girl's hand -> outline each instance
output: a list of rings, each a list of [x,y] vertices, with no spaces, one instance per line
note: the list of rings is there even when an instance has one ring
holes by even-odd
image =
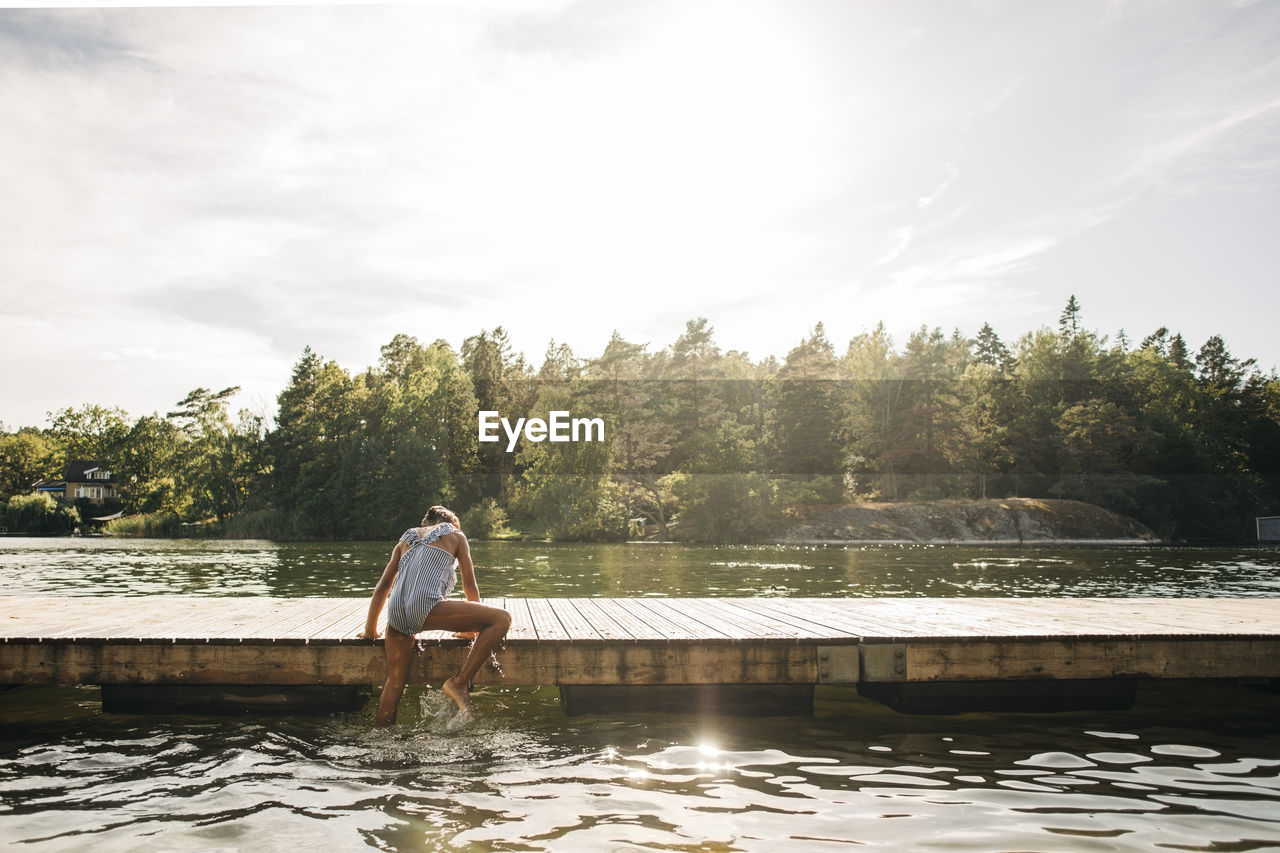
[[[381,635],[376,631],[369,633],[363,630],[356,634],[357,638],[375,640],[382,639]]]
[[[475,639],[477,636],[477,632],[458,632],[451,635],[455,638],[464,639]]]

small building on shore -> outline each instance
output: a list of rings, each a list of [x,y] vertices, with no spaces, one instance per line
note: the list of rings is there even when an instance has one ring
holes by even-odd
[[[112,472],[97,460],[73,460],[68,463],[65,477],[61,480],[41,479],[32,486],[37,493],[46,493],[59,500],[74,501],[83,499],[95,504],[102,504],[119,499],[119,493],[116,482],[112,478]]]

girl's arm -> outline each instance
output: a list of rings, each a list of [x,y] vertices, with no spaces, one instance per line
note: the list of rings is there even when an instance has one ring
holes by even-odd
[[[480,596],[469,549],[469,543],[464,534],[459,531],[458,535],[462,538],[456,555],[461,573],[466,600],[473,602],[479,602]]]
[[[399,561],[407,547],[406,543],[400,541],[393,550],[390,558],[372,594],[364,630],[358,634],[359,637],[374,639],[380,638],[377,628],[378,620],[398,570]]]

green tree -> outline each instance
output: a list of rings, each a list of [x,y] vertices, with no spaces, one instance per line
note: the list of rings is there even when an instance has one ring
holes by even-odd
[[[729,416],[716,381],[724,379],[720,370],[721,352],[713,339],[713,329],[704,317],[687,321],[684,331],[671,346],[666,358],[656,361],[655,366],[662,366],[665,383],[659,402],[662,415],[670,430],[672,447],[670,458],[674,470],[701,456],[706,449],[710,430]]]
[[[352,512],[363,519],[365,535],[394,535],[419,519],[426,508],[435,502],[455,506],[461,512],[480,500],[479,463],[476,454],[476,401],[469,378],[461,367],[456,353],[442,340],[425,347],[409,337],[399,336],[384,351],[380,368],[366,378],[367,401],[356,408],[366,413],[350,438],[359,448],[346,454],[349,460],[361,460],[358,467],[348,466],[339,484]],[[352,390],[353,400],[361,396],[360,386]]]
[[[958,471],[976,479],[976,495],[982,499],[988,498],[988,482],[1012,461],[1006,404],[1008,381],[1000,367],[987,361],[978,360],[968,365],[959,384],[960,415],[956,428],[949,432],[944,448],[948,460]]]
[[[789,352],[778,376],[777,429],[779,450],[778,473],[804,479],[839,476],[842,462],[841,408],[834,348],[826,336],[823,324],[818,323],[807,338]]]
[[[899,364],[904,384],[899,424],[885,453],[898,473],[911,475],[915,487],[914,494],[919,497],[941,497],[950,486],[943,477],[949,469],[944,450],[958,424],[960,403],[956,393],[956,380],[963,371],[968,357],[968,343],[957,334],[949,339],[937,328],[932,330],[922,327],[910,336]]]
[[[600,539],[622,539],[628,532],[628,518],[622,494],[611,481],[612,445],[607,437],[607,425],[604,440],[557,442],[521,439],[516,450],[522,472],[515,502],[522,515],[533,518],[543,525],[551,538],[561,540]],[[596,407],[589,384],[569,378],[552,379],[558,367],[544,365],[535,410],[539,412],[566,411],[580,418],[605,418],[606,412]],[[553,353],[548,360],[559,360],[565,354]]]
[[[187,516],[192,508],[190,495],[179,493],[179,481],[183,475],[184,444],[189,440],[179,427],[166,418],[155,414],[141,417],[132,424],[113,471],[120,485],[126,511],[141,513],[165,512],[179,516]]]
[[[65,471],[57,469],[55,460],[58,454],[49,438],[33,428],[23,428],[14,433],[0,433],[0,502],[14,495],[29,493],[34,483],[40,479],[60,477]]]
[[[1008,372],[1012,366],[1013,356],[1009,350],[989,323],[984,323],[975,339],[973,349],[973,357],[975,361],[997,369],[1002,372]]]
[[[1081,309],[1076,297],[1072,293],[1058,320],[1060,334],[1065,338],[1073,338],[1081,333],[1080,323]]]
[[[657,526],[662,539],[670,538],[669,519],[676,505],[669,483],[672,442],[668,424],[661,412],[665,394],[665,384],[660,380],[647,379],[648,359],[645,346],[627,342],[615,330],[602,355],[586,364],[587,392],[609,427],[613,464],[611,478],[616,484],[628,519],[641,519]]]
[[[1060,495],[1122,511],[1134,509],[1136,492],[1151,480],[1131,469],[1130,458],[1139,433],[1128,415],[1111,402],[1097,399],[1091,399],[1067,408],[1057,420],[1063,449],[1062,478],[1051,488]]]
[[[262,452],[264,429],[263,419],[246,411],[241,412],[234,423],[229,414],[230,399],[240,391],[237,385],[214,392],[202,387],[192,390],[167,416],[183,436],[176,453],[178,490],[187,511],[194,518],[214,517],[221,521],[247,508],[256,481],[264,475],[265,464]]]
[[[478,411],[495,411],[514,422],[516,418],[530,416],[536,388],[523,357],[513,353],[506,331],[500,326],[490,331],[483,331],[464,340],[461,350],[462,365],[469,379]],[[487,497],[499,497],[515,475],[515,459],[500,444],[478,444],[474,451],[478,459],[481,491]]]
[[[848,388],[842,396],[844,407],[845,458],[843,463],[846,494],[895,500],[899,496],[898,475],[894,455],[887,452],[896,440],[902,413],[906,377],[899,371],[892,341],[883,324],[879,323],[871,331],[860,334],[851,339],[839,368]]]
[[[289,385],[278,395],[277,427],[268,438],[273,470],[272,503],[291,520],[293,529],[302,536],[329,538],[344,535],[350,526],[346,513],[350,506],[349,484],[340,480],[350,439],[360,428],[360,415],[355,405],[355,384],[350,375],[334,361],[325,362],[307,346],[294,368]]]
[[[59,503],[46,493],[14,495],[8,499],[6,506],[5,521],[9,530],[17,532],[38,534],[49,533],[68,533],[78,526],[81,520],[79,512],[75,507],[65,503]]]
[[[77,409],[68,407],[53,413],[50,431],[55,438],[59,454],[56,467],[61,472],[65,472],[67,463],[72,460],[96,460],[112,466],[123,448],[130,430],[127,413],[116,407],[106,407],[95,405],[85,405]]]
[[[677,475],[671,486],[681,506],[676,536],[682,540],[720,544],[734,544],[757,541],[768,536],[776,527],[777,517],[774,501],[774,484],[761,473],[729,473],[727,474]]]

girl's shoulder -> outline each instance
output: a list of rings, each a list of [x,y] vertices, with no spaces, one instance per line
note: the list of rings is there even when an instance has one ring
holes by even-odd
[[[427,528],[423,528],[419,530],[422,541],[429,543],[437,541],[453,533],[461,534],[461,532],[456,526],[449,522],[443,522]]]

